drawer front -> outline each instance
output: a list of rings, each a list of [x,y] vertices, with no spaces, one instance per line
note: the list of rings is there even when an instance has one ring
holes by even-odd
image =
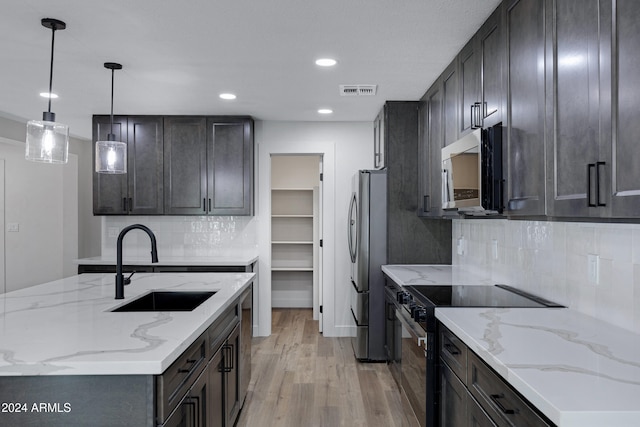
[[[160,425],[166,420],[169,415],[177,406],[187,392],[193,382],[204,369],[207,363],[207,357],[206,339],[204,333],[161,375],[156,377],[157,402],[157,421]]]
[[[514,390],[473,352],[468,352],[468,387],[471,394],[493,420],[497,426],[512,427],[552,426],[553,424],[547,421],[541,416]]]
[[[231,332],[240,322],[240,315],[238,305],[234,304],[233,306],[228,308],[208,329],[206,333],[208,337],[209,347],[208,353],[210,357],[215,354]]]
[[[467,384],[467,358],[468,350],[466,345],[448,329],[441,325],[440,334],[440,355],[441,357],[464,384]]]

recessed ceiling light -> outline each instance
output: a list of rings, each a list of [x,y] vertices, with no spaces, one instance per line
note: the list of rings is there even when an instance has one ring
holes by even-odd
[[[45,92],[41,92],[39,95],[42,97],[46,98],[50,98],[54,99],[58,98],[58,95],[54,93]]]
[[[228,100],[232,100],[236,99],[236,95],[231,93],[223,93],[218,96],[222,99]]]
[[[333,110],[329,109],[319,109],[318,112],[320,114],[332,114],[333,112]]]
[[[318,59],[315,61],[316,65],[324,67],[329,67],[333,66],[337,64],[337,62],[335,59],[327,58],[320,58],[322,59]]]

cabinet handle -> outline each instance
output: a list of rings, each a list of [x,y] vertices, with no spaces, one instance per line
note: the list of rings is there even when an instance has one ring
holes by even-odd
[[[211,212],[212,210],[212,200],[210,197],[208,200],[208,211]]]
[[[206,198],[203,198],[203,211],[206,212]]]
[[[459,355],[460,353],[459,349],[454,345],[450,343],[446,343],[445,345],[444,343],[444,348],[452,355]]]
[[[234,368],[234,346],[235,345],[232,344],[228,345],[229,357],[230,364],[229,365],[229,372],[233,370]]]
[[[596,169],[596,164],[594,163],[589,163],[591,164],[587,164],[587,202],[589,207],[597,207],[597,204],[593,203],[592,202],[591,196],[592,192],[591,189],[592,169]]]
[[[129,198],[129,210],[131,213],[133,204],[132,202],[132,198]]]
[[[475,104],[471,104],[470,111],[470,127],[471,129],[475,129],[475,124],[474,120],[475,116]]]
[[[602,203],[601,201],[600,194],[600,167],[606,165],[606,162],[604,162],[600,161],[596,163],[596,205],[602,207],[606,206],[606,203]]]
[[[501,394],[494,394],[490,395],[491,400],[492,400],[497,407],[505,414],[511,415],[516,413],[516,411],[512,409],[508,409],[503,406],[499,399],[503,399],[505,397],[503,393],[499,393]]]
[[[430,212],[430,205],[429,200],[430,196],[429,195],[425,195],[423,198],[423,212]]]
[[[123,211],[126,212],[128,211],[127,202],[127,198],[125,197],[123,197]]]

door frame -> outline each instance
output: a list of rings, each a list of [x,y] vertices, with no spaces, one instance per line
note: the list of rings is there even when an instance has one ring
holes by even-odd
[[[259,282],[257,296],[254,306],[254,336],[269,336],[271,332],[272,311],[271,300],[271,229],[270,225],[271,205],[271,156],[276,155],[320,155],[323,168],[322,195],[321,215],[322,219],[322,232],[320,237],[323,241],[322,260],[319,275],[319,288],[323,291],[319,297],[323,308],[322,321],[322,332],[328,336],[335,336],[335,307],[333,303],[335,291],[333,287],[328,285],[335,276],[335,180],[335,143],[331,142],[306,141],[296,144],[284,141],[280,143],[263,144],[257,143],[256,148],[258,160],[256,178],[256,186],[259,190],[256,211],[261,223],[258,229],[258,249],[259,253],[258,272]]]

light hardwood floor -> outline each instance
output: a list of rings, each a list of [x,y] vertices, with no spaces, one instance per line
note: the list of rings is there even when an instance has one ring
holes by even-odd
[[[360,363],[355,360],[349,338],[327,338],[318,332],[318,323],[312,319],[312,309],[274,309],[272,313],[272,335],[265,338],[252,338],[252,374],[246,401],[238,419],[237,427],[260,427],[275,426],[281,427],[349,426],[386,427],[417,426],[416,421],[406,403],[402,398],[386,364],[382,363]]]

